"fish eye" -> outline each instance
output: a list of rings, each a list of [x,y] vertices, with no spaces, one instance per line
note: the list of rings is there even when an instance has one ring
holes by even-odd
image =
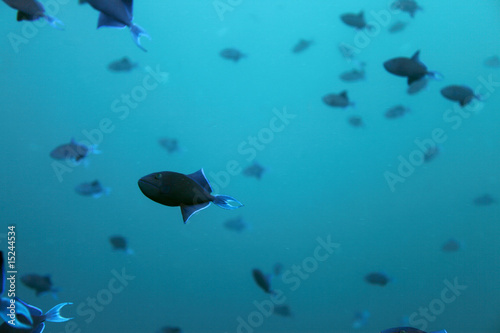
[[[154,176],[156,180],[160,180],[162,178],[162,174],[160,173],[158,173]]]

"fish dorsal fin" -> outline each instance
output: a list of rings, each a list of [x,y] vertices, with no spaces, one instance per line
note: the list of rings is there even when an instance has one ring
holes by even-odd
[[[207,208],[211,203],[212,202],[206,202],[201,204],[193,205],[185,205],[181,206],[181,211],[184,223],[186,224],[192,215],[203,209]]]
[[[420,62],[419,57],[420,50],[416,51],[415,54],[410,58],[414,61]]]
[[[210,193],[213,191],[209,182],[206,177],[202,168],[196,172],[188,175],[187,176],[195,181],[199,184],[209,193]]]
[[[98,180],[94,180],[91,184],[93,186],[98,186],[99,185],[99,181]],[[50,277],[49,278],[50,280]]]
[[[344,98],[348,99],[347,92],[345,89],[344,91],[342,91],[339,95]]]
[[[359,12],[358,17],[363,18],[364,16],[364,11],[363,10]]]

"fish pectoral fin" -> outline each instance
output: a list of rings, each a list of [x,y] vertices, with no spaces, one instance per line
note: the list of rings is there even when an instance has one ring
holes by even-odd
[[[183,205],[180,207],[183,218],[184,223],[186,224],[191,216],[199,211],[203,210],[209,206],[211,202],[205,202],[207,203],[203,203],[195,205]]]
[[[98,28],[103,27],[110,27],[123,28],[127,26],[123,23],[118,21],[114,18],[103,13],[100,13],[98,21]]]
[[[33,20],[33,16],[28,14],[21,11],[18,11],[17,14],[17,21],[22,21],[24,20],[31,21]]]

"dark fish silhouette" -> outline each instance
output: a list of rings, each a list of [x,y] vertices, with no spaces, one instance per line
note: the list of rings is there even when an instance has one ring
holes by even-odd
[[[138,66],[138,63],[132,63],[128,57],[124,57],[120,59],[112,62],[108,65],[108,69],[111,71],[116,72],[128,72],[132,70]]]
[[[424,157],[423,155],[424,161],[424,162],[428,162],[432,160],[439,155],[440,151],[440,147],[438,145],[434,145],[436,146],[430,147],[424,152]]]
[[[55,148],[50,154],[53,159],[60,160],[67,160],[71,161],[76,164],[78,164],[82,161],[88,156],[93,153],[97,154],[101,152],[96,149],[96,145],[87,146],[78,142],[72,138],[70,143],[61,145]]]
[[[408,86],[407,91],[408,94],[411,95],[415,94],[426,88],[428,83],[428,79],[425,77],[422,78],[413,82]]]
[[[166,326],[164,327],[163,327],[157,332],[160,333],[182,333],[182,329],[178,327]]]
[[[177,139],[169,138],[162,138],[158,140],[158,142],[167,152],[172,153],[177,152],[181,150]]]
[[[31,289],[35,290],[37,296],[46,293],[51,292],[54,294],[58,292],[58,289],[53,287],[51,280],[50,275],[43,276],[36,274],[27,274],[21,277],[21,282],[26,286]]]
[[[224,222],[224,224],[223,224],[226,229],[240,233],[247,229],[248,227],[247,223],[245,221],[242,217],[235,217],[237,218],[230,219]]]
[[[258,179],[262,179],[261,178],[266,169],[256,162],[253,163],[253,164],[247,167],[243,170],[243,175],[247,176],[248,177],[254,177]]]
[[[292,314],[289,306],[285,304],[280,304],[282,305],[275,305],[273,314],[285,317],[292,317]]]
[[[313,43],[313,41],[311,40],[300,39],[294,47],[293,46],[292,52],[295,53],[300,53],[304,51],[310,47]]]
[[[500,68],[500,57],[496,55],[489,57],[484,60],[484,64],[486,67],[495,68]]]
[[[392,3],[391,8],[394,10],[398,9],[404,12],[407,12],[412,18],[414,17],[417,10],[422,10],[422,8],[418,5],[416,1],[412,0],[396,0],[396,1]]]
[[[271,276],[269,275],[264,275],[264,273],[258,269],[253,269],[252,273],[254,280],[259,287],[267,293],[271,294],[275,294],[271,288]]]
[[[361,11],[357,14],[351,13],[347,13],[340,16],[341,20],[347,25],[353,27],[357,29],[363,29],[365,28],[372,29],[372,26],[368,25],[367,24],[364,17],[364,13],[365,12]]]
[[[141,50],[146,51],[146,49],[140,45],[140,37],[143,36],[150,39],[150,36],[139,26],[133,23],[133,0],[80,0],[79,3],[88,3],[95,9],[100,12],[98,20],[98,28],[105,27],[124,28],[129,27],[134,41]]]
[[[365,276],[365,281],[370,284],[382,286],[384,286],[389,283],[391,279],[384,273],[380,272],[372,272],[374,273],[370,273]]]
[[[354,105],[354,103],[349,101],[348,94],[347,96],[347,91],[342,91],[342,92],[338,94],[333,94],[335,93],[328,94],[323,97],[323,102],[329,106],[336,107],[340,107],[344,108],[351,105]]]
[[[223,58],[237,62],[242,58],[246,57],[246,55],[242,53],[238,50],[233,48],[226,48],[228,49],[224,49],[220,52],[220,56]]]
[[[29,21],[33,21],[37,20],[41,18],[45,19],[51,26],[57,29],[61,29],[63,25],[61,21],[54,17],[47,15],[44,7],[39,1],[33,0],[3,0],[7,5],[14,9],[18,10],[17,17],[17,21],[21,21],[25,20]]]
[[[402,105],[397,105],[388,109],[385,113],[385,117],[389,119],[393,119],[402,117],[403,116],[407,113],[411,111],[410,110],[409,108]]]
[[[497,201],[489,194],[484,194],[484,195],[476,197],[473,201],[473,204],[477,206],[486,206],[494,204]]]
[[[406,22],[401,21],[397,21],[391,25],[388,30],[391,33],[395,33],[403,31],[406,28],[407,24]]]
[[[126,238],[122,236],[118,235],[113,236],[109,237],[109,240],[114,250],[121,251],[122,251],[128,254],[133,254],[133,250],[132,250],[128,247],[128,243]]]
[[[283,271],[283,265],[281,263],[277,262],[273,267],[273,273],[275,277],[281,275]]]
[[[419,56],[420,51],[417,51],[411,58],[401,57],[394,58],[384,62],[384,67],[388,72],[397,76],[407,77],[408,81],[408,85],[423,78],[427,76],[437,79],[441,78],[441,75],[436,72],[428,71],[427,67],[420,61]]]
[[[75,191],[79,194],[83,196],[91,196],[94,198],[99,198],[104,195],[108,195],[112,191],[107,187],[103,187],[99,181],[97,180],[96,180],[92,182],[85,182],[80,184],[75,187]]]
[[[359,116],[350,116],[348,119],[348,123],[353,127],[364,127],[364,123],[361,117]]]
[[[461,244],[462,243],[457,240],[453,238],[451,238],[442,245],[441,250],[444,252],[456,252],[460,250],[462,246]]]
[[[427,333],[423,331],[416,328],[410,327],[393,327],[395,328],[390,328],[382,331],[379,333]],[[447,333],[447,331],[445,330],[439,330],[441,331],[430,332],[433,333]]]
[[[345,82],[354,82],[358,81],[366,79],[365,78],[365,70],[363,69],[360,70],[356,69],[352,69],[352,70],[344,72],[340,74],[340,79]]]
[[[462,85],[451,85],[441,89],[441,94],[446,98],[452,101],[458,102],[462,107],[468,104],[475,98],[480,100],[480,96],[476,95],[472,89],[466,86]]]
[[[216,205],[222,208],[231,210],[239,208],[243,206],[240,202],[230,196],[222,195],[211,195],[212,189],[204,174],[203,169],[188,175],[169,171],[153,173],[143,177],[138,182],[139,188],[146,197],[158,203],[171,207],[180,206],[184,223],[186,223],[193,214],[208,207],[212,202]]]

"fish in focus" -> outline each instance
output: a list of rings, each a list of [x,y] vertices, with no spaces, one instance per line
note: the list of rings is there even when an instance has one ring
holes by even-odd
[[[486,67],[493,68],[500,68],[500,58],[498,55],[494,55],[485,59],[484,62],[483,62]]]
[[[410,327],[393,327],[395,328],[391,328],[384,330],[383,330],[379,333],[427,333],[423,331],[416,328]],[[447,333],[447,331],[445,330],[438,330],[440,331],[430,332],[433,333]]]
[[[383,64],[384,68],[390,73],[397,76],[403,77],[407,77],[408,85],[425,77],[430,77],[435,79],[439,79],[442,77],[439,73],[432,71],[428,71],[427,66],[420,61],[419,57],[420,51],[417,51],[411,58],[401,57],[394,58],[387,61]]]
[[[353,13],[348,13],[341,15],[341,21],[347,25],[355,28],[359,30],[366,28],[371,30],[373,28],[372,26],[367,24],[364,17],[364,13],[365,12],[361,11],[357,14]]]
[[[51,151],[50,155],[53,159],[70,161],[75,164],[80,164],[80,162],[85,161],[85,158],[92,154],[98,154],[101,152],[97,150],[97,145],[92,145],[88,146],[84,144],[78,142],[72,138],[70,143],[61,145],[57,147]]]
[[[274,308],[273,314],[285,317],[292,317],[292,315],[291,310],[289,306],[285,304],[280,304],[282,305],[275,305]]]
[[[337,94],[332,93],[326,95],[322,98],[323,102],[329,106],[334,107],[339,107],[344,108],[348,106],[352,106],[355,104],[349,100],[347,93],[347,91],[342,91],[341,93]]]
[[[91,196],[96,199],[100,198],[104,195],[109,195],[111,191],[112,190],[108,187],[103,187],[99,181],[97,180],[92,181],[94,182],[85,182],[80,184],[75,187],[75,192],[83,196]]]
[[[269,294],[274,294],[274,292],[271,288],[271,280],[272,276],[270,275],[266,275],[261,271],[258,269],[253,269],[252,273],[254,280],[259,287],[265,292]]]
[[[110,235],[109,240],[112,246],[113,250],[120,251],[122,251],[128,254],[133,254],[133,250],[128,247],[128,243],[126,238],[122,236],[118,235],[114,235],[116,236],[111,236]]]
[[[41,18],[45,19],[51,26],[57,29],[62,29],[63,23],[58,19],[54,17],[47,15],[44,7],[39,1],[33,0],[3,0],[7,5],[16,10],[18,10],[17,17],[17,21],[21,21],[25,20],[30,21],[35,21]]]
[[[406,28],[407,24],[406,22],[401,21],[397,21],[391,25],[388,30],[391,33],[397,33],[402,31]]]
[[[259,163],[255,162],[253,164],[247,167],[242,171],[243,175],[247,176],[248,177],[253,177],[260,180],[265,171],[265,168],[260,165]]]
[[[300,39],[297,43],[292,49],[292,53],[300,53],[304,51],[310,47],[313,43],[313,41],[311,40]]]
[[[381,272],[374,272],[367,274],[365,277],[365,281],[370,284],[376,285],[383,286],[387,285],[391,280],[385,273]]]
[[[222,195],[212,195],[212,189],[202,169],[189,175],[169,171],[152,173],[141,178],[138,182],[139,187],[143,194],[150,199],[160,204],[172,207],[180,206],[184,223],[187,223],[190,217],[197,212],[206,208],[212,203],[224,209],[233,210],[241,207],[244,205],[230,196]]]
[[[124,57],[122,58],[114,61],[108,64],[108,69],[113,72],[129,72],[133,70],[134,68],[138,67],[138,63],[135,62],[135,63],[131,61],[128,57]]]
[[[394,119],[399,118],[403,116],[407,113],[410,112],[410,108],[407,107],[402,105],[397,105],[390,108],[385,112],[384,117],[390,119]]]
[[[21,282],[26,286],[31,289],[35,290],[36,297],[37,296],[50,292],[51,292],[55,298],[59,290],[53,287],[50,275],[43,276],[36,274],[26,274],[21,277]]]
[[[348,123],[353,127],[357,128],[361,127],[364,127],[365,125],[362,118],[359,116],[357,116],[353,115],[355,116],[350,116],[348,119]]]
[[[371,315],[369,311],[365,310],[363,311],[355,312],[354,317],[352,324],[352,328],[355,329],[360,329],[366,326]]]
[[[444,252],[455,252],[459,251],[462,247],[462,246],[461,242],[453,238],[451,238],[442,245],[441,250]]]
[[[397,0],[391,4],[391,9],[396,10],[400,10],[404,12],[407,12],[410,16],[410,17],[414,18],[415,14],[418,10],[422,10],[422,9],[417,3],[415,0]]]
[[[474,98],[481,100],[481,98],[478,94],[477,96],[472,89],[464,85],[451,85],[441,89],[442,96],[449,100],[457,102],[463,107],[470,103]]]
[[[129,27],[133,39],[135,43],[141,50],[146,51],[146,49],[141,45],[140,40],[141,36],[151,39],[145,30],[133,23],[133,0],[79,0],[79,4],[88,3],[96,10],[100,12],[98,20],[98,28],[105,27],[122,28]]]
[[[233,62],[237,62],[241,59],[247,56],[238,50],[233,48],[228,48],[221,51],[220,52],[220,56],[225,59],[235,61]]]
[[[477,206],[488,206],[496,203],[496,200],[489,194],[485,194],[477,197],[473,200],[473,204]]]
[[[240,233],[249,228],[248,224],[245,221],[242,217],[235,217],[224,222],[223,226],[227,229],[235,232]]]

